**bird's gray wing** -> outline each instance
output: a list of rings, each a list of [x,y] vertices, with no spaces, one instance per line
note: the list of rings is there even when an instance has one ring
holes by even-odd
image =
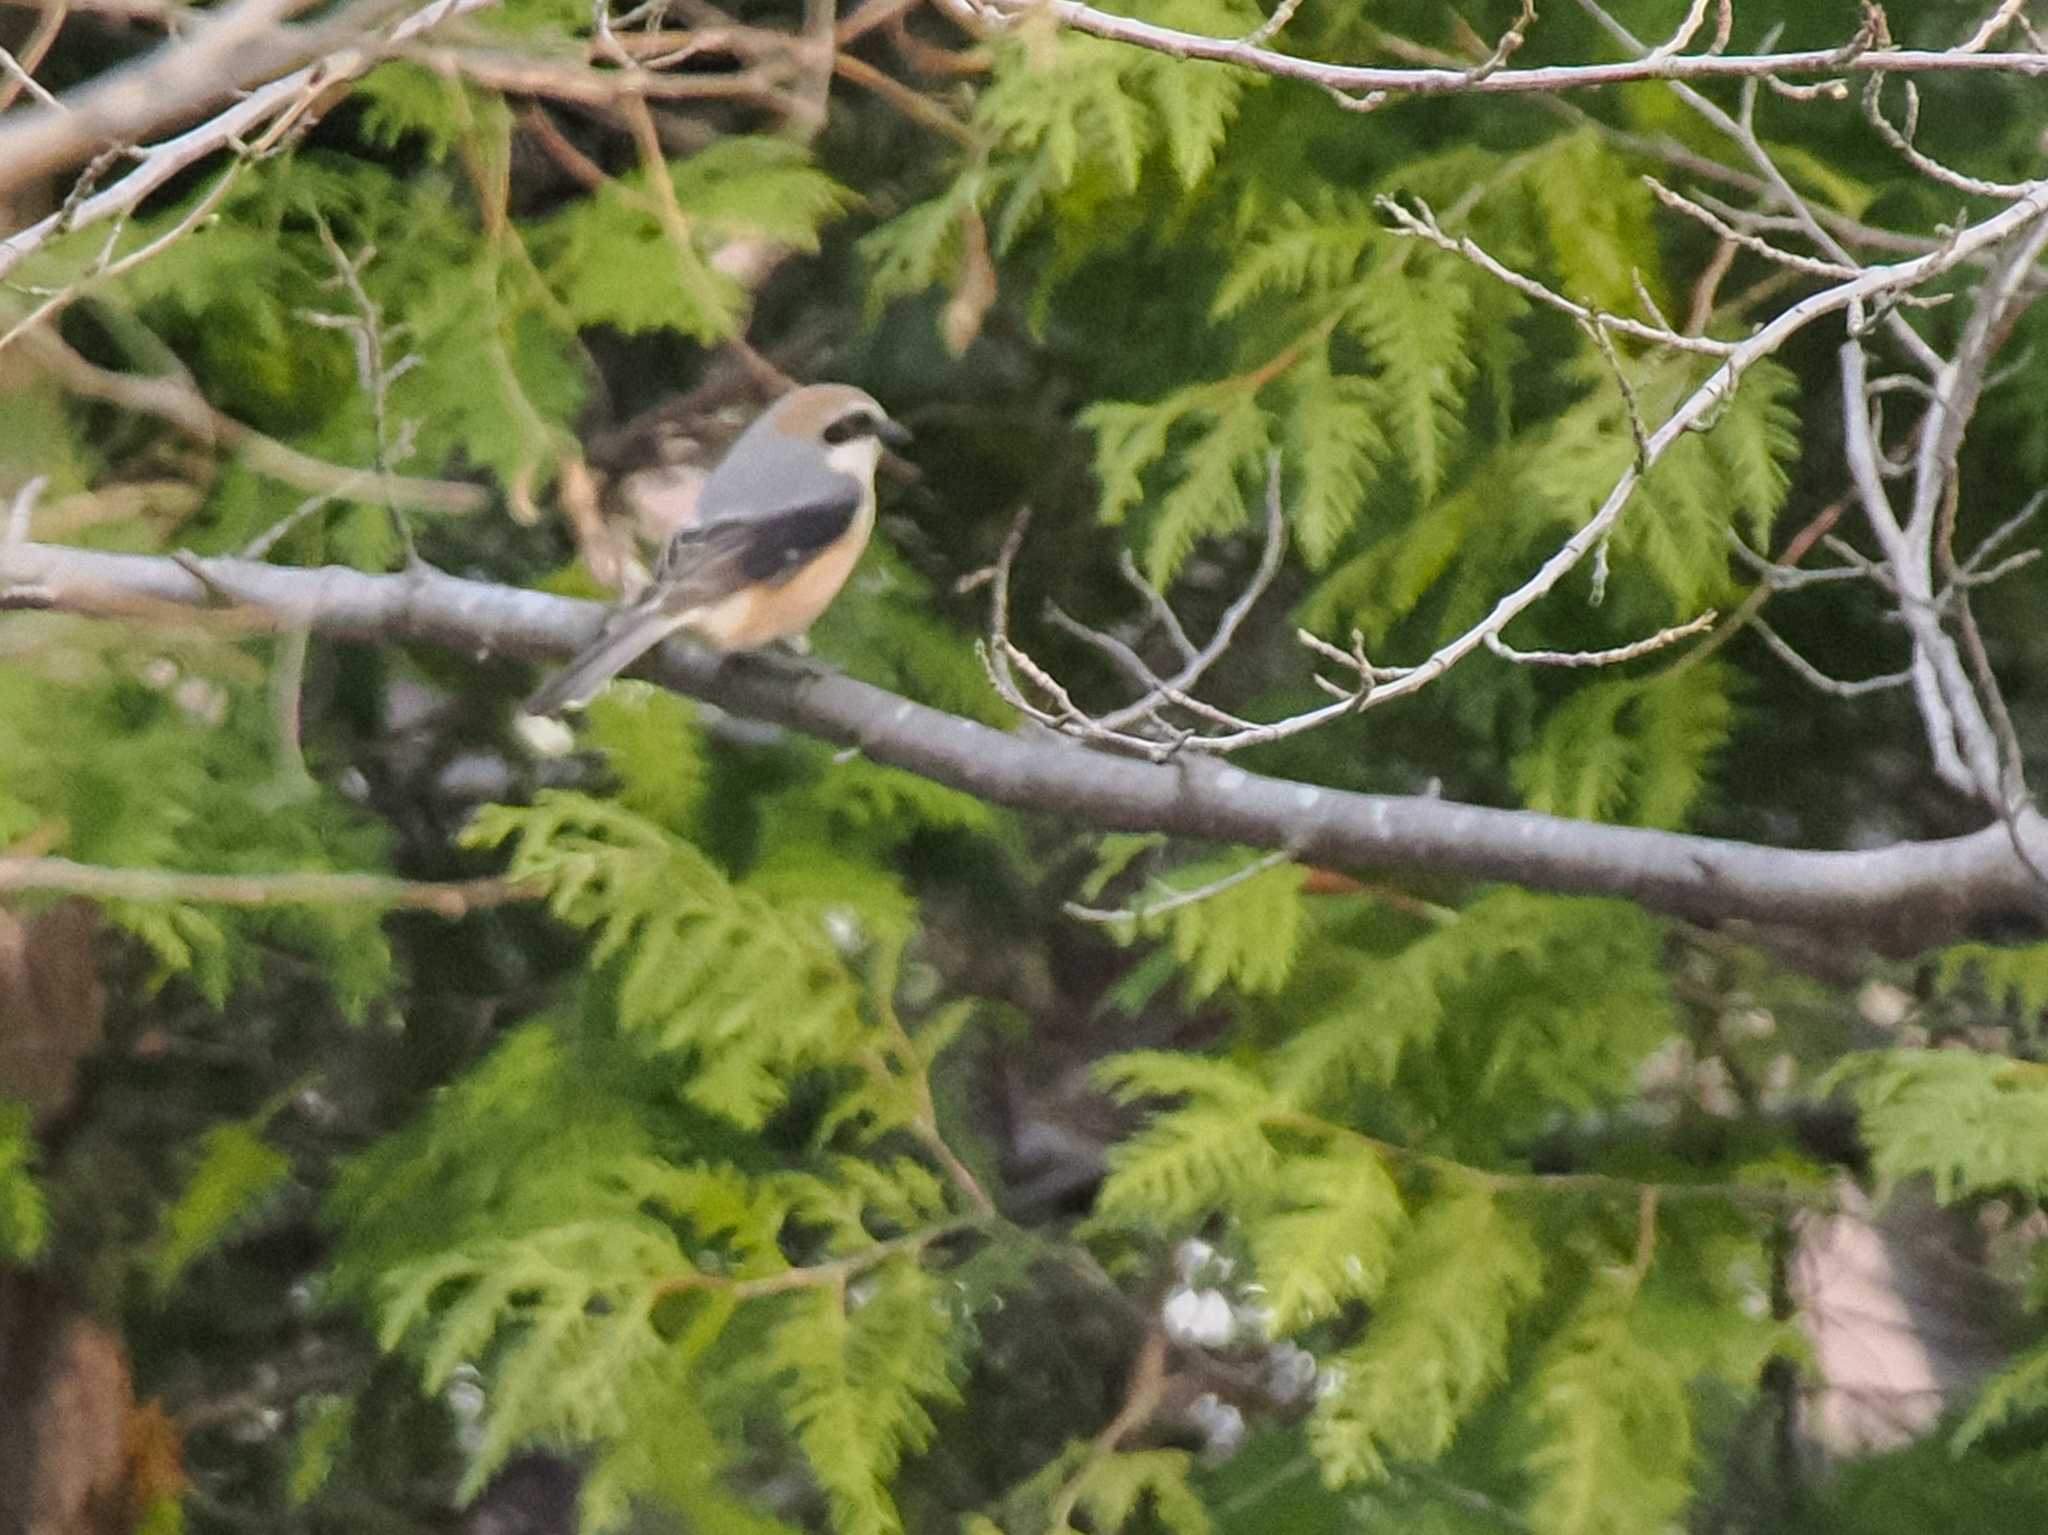
[[[860,483],[848,476],[833,474],[808,499],[770,511],[711,518],[681,529],[662,551],[649,597],[665,611],[675,613],[712,603],[749,586],[782,584],[846,533],[858,517],[864,497]]]

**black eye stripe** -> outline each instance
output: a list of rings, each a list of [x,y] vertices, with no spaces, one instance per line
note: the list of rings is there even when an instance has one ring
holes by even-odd
[[[854,410],[830,423],[822,434],[827,443],[836,445],[859,437],[877,435],[879,423],[873,413],[865,410]]]

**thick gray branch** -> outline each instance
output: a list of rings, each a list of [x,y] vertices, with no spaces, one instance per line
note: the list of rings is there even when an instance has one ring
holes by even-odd
[[[1011,734],[943,713],[848,678],[751,657],[721,659],[672,641],[650,657],[641,674],[735,713],[788,726],[995,803],[1066,817],[1104,830],[1156,832],[1288,851],[1308,864],[1432,871],[1556,892],[1621,897],[1660,911],[1705,922],[1740,919],[1831,929],[1854,941],[1907,951],[1937,943],[1984,919],[2018,913],[2048,919],[2048,897],[2014,852],[2012,831],[2002,823],[1965,837],[1858,852],[1799,851],[1406,797],[1367,795],[1272,778],[1204,758],[1158,764],[1097,753],[1045,734]],[[190,562],[33,544],[0,547],[0,607],[38,607],[113,617],[168,604],[206,608],[231,597],[264,610],[277,624],[365,640],[428,642],[463,652],[555,660],[594,638],[604,613],[596,604],[421,571],[396,575],[272,566],[233,560]],[[2048,828],[2029,810],[2018,824],[2037,859],[2048,859]]]

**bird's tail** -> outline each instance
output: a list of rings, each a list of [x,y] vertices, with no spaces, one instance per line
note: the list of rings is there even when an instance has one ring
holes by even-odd
[[[546,717],[581,708],[588,704],[612,678],[683,625],[689,615],[665,607],[624,614],[607,632],[544,683],[523,705],[524,714]]]

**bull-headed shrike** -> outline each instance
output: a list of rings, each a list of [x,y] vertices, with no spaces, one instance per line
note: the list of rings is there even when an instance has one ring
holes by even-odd
[[[884,446],[907,443],[909,436],[865,391],[846,385],[815,383],[787,394],[750,425],[700,487],[694,518],[674,535],[660,555],[647,591],[618,610],[599,639],[538,689],[524,707],[528,715],[547,716],[586,705],[614,676],[668,636],[686,629],[717,651],[747,650],[804,633],[837,595],[865,548],[875,521],[874,473]]]

